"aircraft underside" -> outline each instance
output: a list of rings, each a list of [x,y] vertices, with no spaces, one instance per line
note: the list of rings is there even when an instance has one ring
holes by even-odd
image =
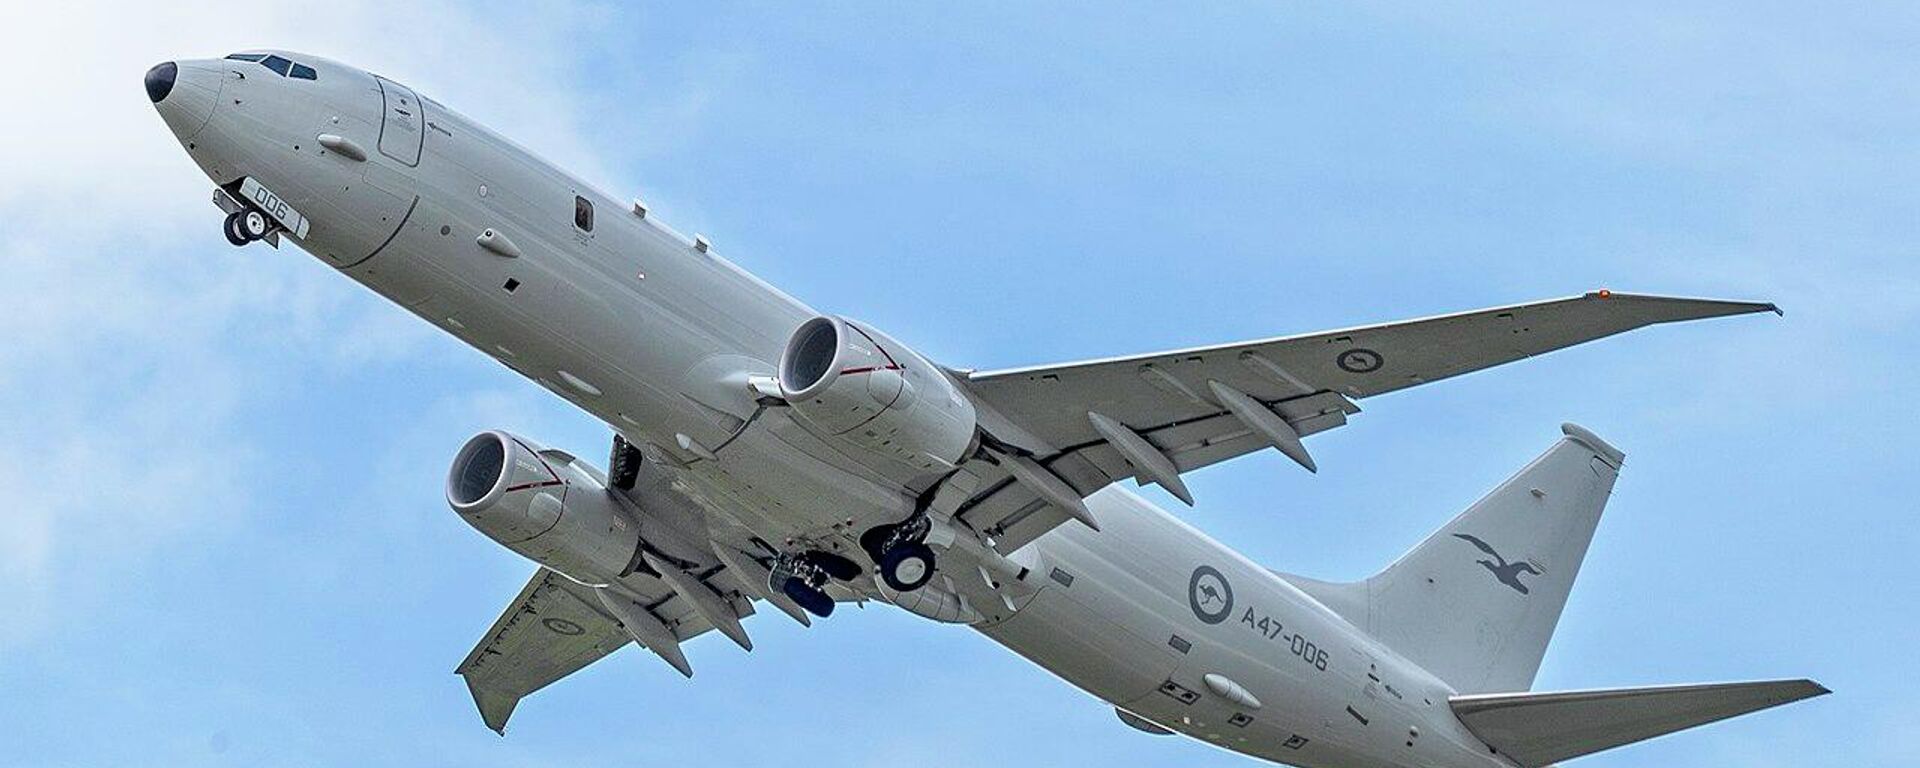
[[[446,476],[447,502],[466,524],[539,566],[529,582],[459,667],[488,726],[500,731],[522,698],[631,643],[691,677],[687,640],[712,631],[751,651],[747,619],[767,604],[803,624],[830,618],[841,601],[882,601],[939,622],[971,626],[1116,706],[1124,723],[1150,733],[1180,733],[1242,753],[1304,766],[1537,766],[1825,692],[1809,681],[1540,694],[1527,692],[1625,454],[1572,424],[1546,454],[1381,574],[1358,584],[1328,584],[1263,569],[1115,484],[1156,484],[1191,506],[1184,473],[1267,449],[1317,472],[1307,440],[1360,414],[1358,401],[1656,324],[1779,310],[1770,304],[1597,292],[1400,322],[1121,357],[985,372],[941,366],[872,325],[810,308],[722,259],[705,237],[688,238],[662,225],[643,204],[613,199],[400,83],[320,58],[266,51],[155,66],[145,84],[165,122],[213,182],[228,243],[291,243],[610,425],[614,435],[605,467],[524,436],[487,430],[463,445]]]

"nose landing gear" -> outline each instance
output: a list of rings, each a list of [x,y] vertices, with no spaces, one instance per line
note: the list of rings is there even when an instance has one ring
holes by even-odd
[[[237,247],[241,247],[253,242],[264,239],[273,232],[274,224],[265,214],[257,210],[247,208],[228,215],[223,224],[223,232],[229,243]]]

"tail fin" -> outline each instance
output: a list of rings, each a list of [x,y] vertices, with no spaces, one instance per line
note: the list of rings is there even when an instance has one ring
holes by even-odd
[[[1828,693],[1827,689],[1807,679],[1721,684],[1671,686],[1557,693],[1526,693],[1455,696],[1448,702],[1459,718],[1478,737],[1524,768],[1534,768]]]
[[[1293,582],[1400,653],[1464,693],[1526,690],[1530,688],[1579,570],[1625,455],[1578,425],[1565,424],[1561,441],[1379,574],[1359,584],[1328,584],[1290,577]]]

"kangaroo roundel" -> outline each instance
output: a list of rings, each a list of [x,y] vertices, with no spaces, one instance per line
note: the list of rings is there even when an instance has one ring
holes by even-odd
[[[1210,566],[1202,565],[1195,569],[1190,579],[1189,590],[1190,605],[1197,618],[1209,625],[1222,623],[1230,616],[1234,602],[1232,588],[1223,575],[1216,569]]]
[[[567,636],[576,636],[583,635],[586,630],[578,623],[563,618],[551,617],[543,620],[543,625],[554,633]]]

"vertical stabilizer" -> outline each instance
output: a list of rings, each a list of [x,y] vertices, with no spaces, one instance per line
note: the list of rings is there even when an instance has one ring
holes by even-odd
[[[1530,688],[1582,562],[1625,455],[1583,428],[1566,423],[1561,441],[1379,574],[1359,584],[1327,584],[1294,578],[1294,582],[1388,645],[1464,693],[1523,691]]]

